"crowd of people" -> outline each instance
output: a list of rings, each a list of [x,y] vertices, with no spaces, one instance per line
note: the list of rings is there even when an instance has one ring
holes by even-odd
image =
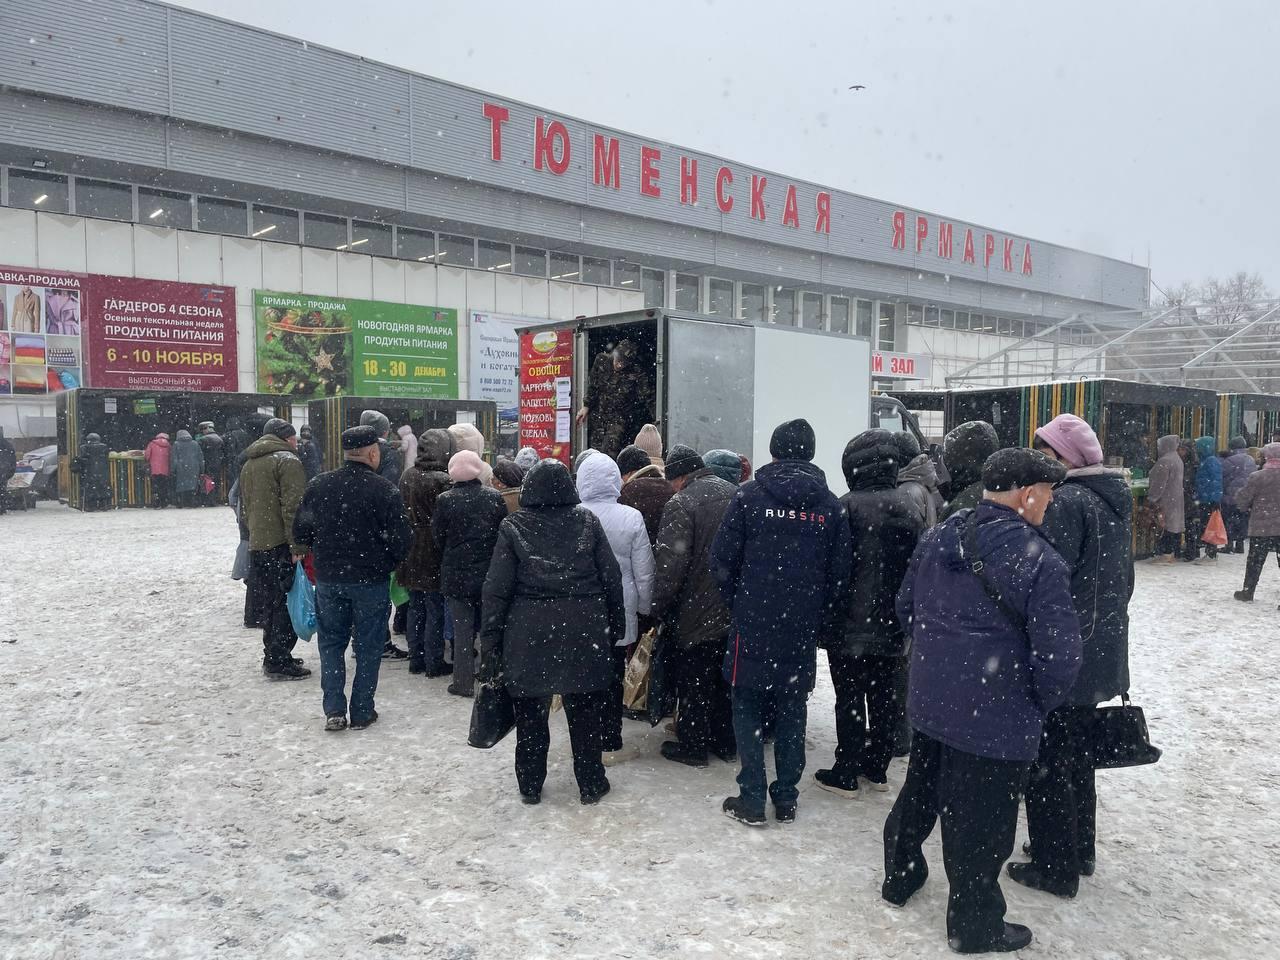
[[[922,844],[940,818],[949,894],[947,925],[951,946],[962,953],[1015,950],[1032,939],[1027,928],[1007,922],[998,877],[1012,853],[1019,805],[1025,797],[1030,831],[1026,862],[1008,864],[1008,876],[1021,885],[1069,898],[1095,869],[1096,804],[1087,717],[1096,705],[1128,691],[1127,608],[1133,587],[1131,494],[1121,472],[1105,466],[1099,441],[1087,423],[1065,413],[1037,431],[1035,449],[1001,449],[989,423],[963,423],[944,439],[947,485],[912,436],[873,428],[850,439],[842,459],[846,493],[838,499],[814,459],[817,437],[803,419],[784,423],[772,434],[771,462],[757,468],[735,451],[664,447],[651,424],[615,454],[588,449],[570,466],[526,450],[489,468],[478,431],[467,423],[390,444],[387,417],[369,410],[342,437],[344,466],[308,479],[292,424],[271,419],[244,452],[235,495],[248,553],[249,616],[263,627],[263,673],[273,680],[304,679],[285,600],[298,561],[314,576],[325,731],[365,729],[378,720],[375,699],[380,661],[392,654],[390,580],[407,590],[406,631],[411,674],[451,677],[448,693],[468,698],[479,684],[499,684],[513,700],[517,792],[526,805],[542,801],[554,696],[564,706],[581,803],[597,804],[611,789],[608,771],[631,758],[624,735],[623,680],[638,639],[652,630],[678,705],[660,756],[675,764],[705,768],[713,757],[738,764],[738,793],[722,801],[726,815],[752,828],[797,819],[809,697],[817,682],[817,648],[825,648],[835,694],[836,751],[831,765],[815,771],[816,786],[842,797],[887,789],[891,757],[909,754],[904,782],[884,828],[884,900],[903,906],[928,878]],[[1245,506],[1261,492],[1251,479],[1234,496]],[[347,697],[345,654],[354,650],[355,674]],[[764,749],[773,744],[775,778],[768,782]]]
[[[1250,447],[1245,436],[1232,437],[1228,450],[1216,451],[1213,437],[1201,437],[1192,442],[1171,434],[1158,438],[1158,459],[1150,473],[1147,500],[1154,512],[1160,533],[1153,562],[1159,565],[1216,562],[1221,555],[1246,555],[1245,540],[1248,544],[1242,589],[1234,593],[1235,600],[1251,603],[1268,555],[1275,553],[1280,564],[1280,434],[1260,449]],[[1221,519],[1220,537],[1206,536],[1216,517]]]

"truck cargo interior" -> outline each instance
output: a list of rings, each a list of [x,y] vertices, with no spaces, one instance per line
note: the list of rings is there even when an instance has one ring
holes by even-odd
[[[621,341],[630,340],[637,348],[636,367],[648,378],[651,391],[657,397],[657,355],[658,319],[646,319],[642,321],[590,328],[586,331],[588,352],[585,371],[588,376],[598,357],[612,352]],[[656,421],[659,412],[655,409],[651,415]],[[656,403],[661,406],[662,398],[656,398]],[[588,437],[592,424],[588,423]],[[585,397],[585,382],[582,390]]]

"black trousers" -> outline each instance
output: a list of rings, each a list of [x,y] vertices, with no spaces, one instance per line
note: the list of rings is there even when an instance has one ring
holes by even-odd
[[[154,502],[154,506],[160,508],[166,507],[171,503],[172,493],[171,477],[167,475],[153,475],[151,479]]]
[[[1063,706],[1046,716],[1037,762],[1033,764],[1027,785],[1026,802],[1032,861],[1049,877],[1064,884],[1074,884],[1080,873],[1081,861],[1095,859],[1096,825],[1096,793],[1093,760],[1087,724],[1095,709],[1090,706]]]
[[[627,646],[616,646],[612,648],[613,664],[613,674],[606,701],[606,709],[602,748],[610,752],[622,749],[623,703],[624,684],[627,659]]]
[[[1246,560],[1246,567],[1244,585],[1245,591],[1253,591],[1256,587],[1269,553],[1273,552],[1277,553],[1277,563],[1280,564],[1280,537],[1250,537],[1249,542],[1249,548]]]
[[[716,641],[688,647],[673,647],[678,708],[678,735],[682,744],[695,751],[704,752],[710,749],[726,755],[737,751],[733,725],[732,691],[724,678],[722,668],[726,647],[724,642]]]
[[[1201,548],[1208,557],[1217,557],[1217,546],[1205,543],[1201,540],[1213,511],[1220,508],[1218,504],[1197,503],[1188,506],[1184,552],[1184,558],[1190,560],[1199,559]]]
[[[604,766],[601,759],[603,733],[606,721],[608,690],[586,693],[561,695],[570,735],[575,777],[582,794],[599,794],[607,783]],[[540,795],[546,776],[548,751],[550,742],[549,717],[551,697],[539,698],[513,698],[517,740],[515,754],[515,771],[520,792],[524,795]]]
[[[839,774],[853,777],[864,774],[876,782],[883,782],[894,751],[897,728],[905,706],[899,699],[899,675],[906,672],[905,657],[850,656],[829,652],[828,657],[836,698],[835,713],[837,736],[835,768]]]
[[[291,654],[297,640],[288,611],[286,599],[293,580],[294,568],[288,544],[283,544],[270,550],[250,551],[251,574],[248,587],[256,596],[253,606],[259,617],[263,630],[264,666],[271,669],[287,666],[291,661]]]
[[[1179,550],[1181,534],[1166,531],[1161,533],[1156,546],[1156,556],[1171,555],[1176,556]]]
[[[948,940],[955,946],[975,950],[993,945],[1002,935],[1006,906],[998,881],[1001,868],[1014,849],[1020,793],[1029,768],[1028,763],[990,759],[949,748],[915,729],[906,780],[884,827],[885,894],[903,900],[920,888],[929,873],[921,847],[941,817],[944,864],[950,887],[947,915]]]

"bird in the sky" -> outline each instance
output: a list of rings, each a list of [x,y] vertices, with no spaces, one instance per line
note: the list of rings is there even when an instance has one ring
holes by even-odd
[[[848,89],[858,91],[866,89],[865,85],[856,84],[849,87]]]

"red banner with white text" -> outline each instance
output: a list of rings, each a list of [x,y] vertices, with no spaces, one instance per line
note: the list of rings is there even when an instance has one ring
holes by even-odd
[[[573,330],[567,329],[520,334],[519,446],[535,448],[541,459],[555,458],[569,465],[571,461],[573,418],[572,400]]]

